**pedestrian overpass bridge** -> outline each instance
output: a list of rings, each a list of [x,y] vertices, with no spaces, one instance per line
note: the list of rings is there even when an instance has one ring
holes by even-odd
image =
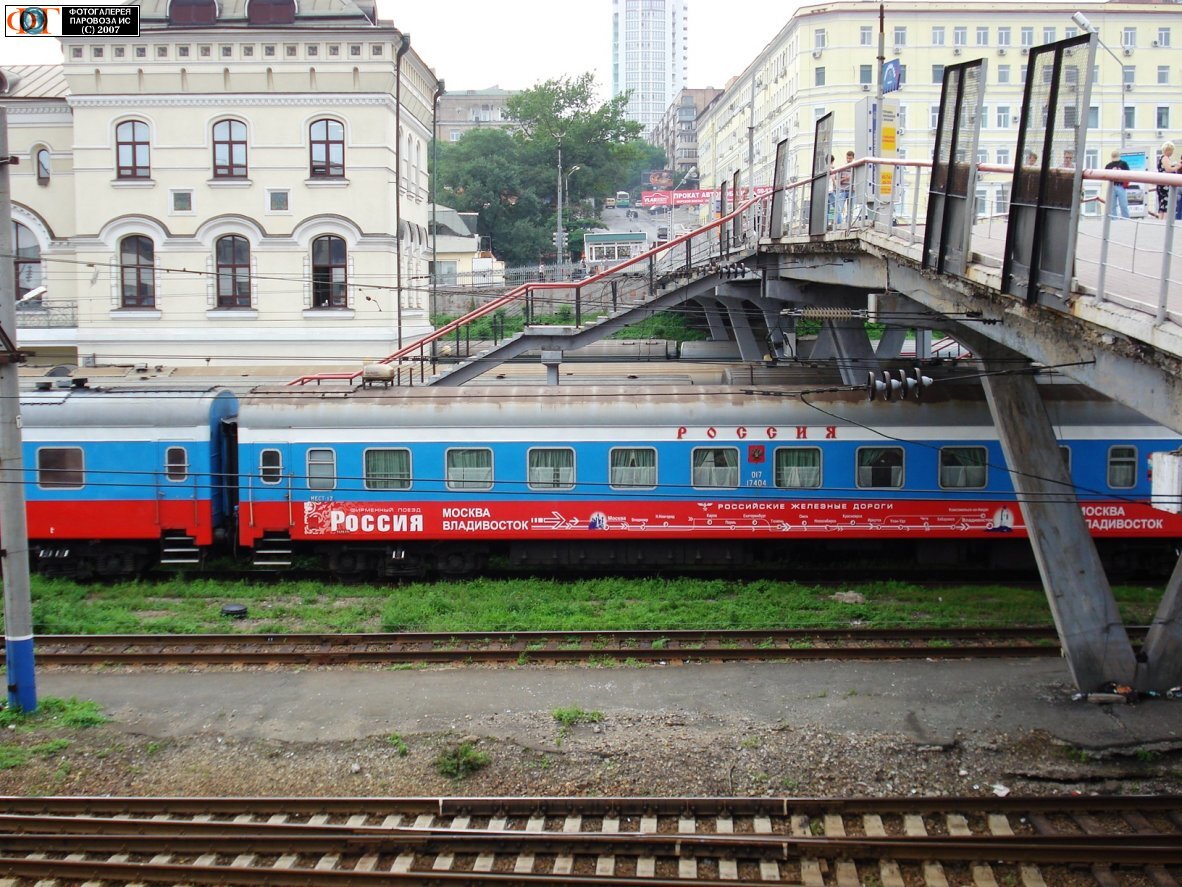
[[[799,182],[776,181],[771,193],[727,209],[727,193],[742,193],[737,181],[724,191],[719,219],[584,281],[526,284],[494,299],[383,360],[352,373],[305,376],[292,385],[463,385],[514,356],[539,352],[555,385],[563,356],[658,312],[692,303],[706,319],[712,340],[730,342],[745,363],[789,363],[797,360],[798,326],[803,319],[821,320],[821,330],[808,359],[834,361],[848,385],[889,387],[896,383],[883,369],[913,340],[917,363],[931,356],[932,331],[956,338],[981,362],[986,392],[1072,676],[1083,691],[1113,681],[1159,690],[1182,683],[1182,561],[1172,577],[1146,643],[1134,652],[1078,504],[1060,494],[1071,485],[1031,369],[1052,369],[1134,409],[1182,435],[1182,226],[1170,217],[1110,220],[1100,202],[1116,175],[1103,170],[1057,171],[1072,176],[1070,232],[1048,225],[1054,238],[1044,252],[1069,272],[1042,276],[1014,259],[1030,260],[1030,238],[1048,235],[1017,212],[996,216],[974,210],[954,237],[934,203],[947,198],[931,186],[932,163],[865,158],[850,165],[853,195],[866,194],[876,167],[894,166],[892,201],[830,199],[828,169]],[[1182,176],[1141,172],[1130,175],[1149,189],[1167,184],[1171,208],[1182,193]],[[525,330],[502,340],[489,333],[489,318],[521,314]],[[1015,176],[1014,169],[979,164],[977,176]],[[877,344],[867,334],[866,319],[886,325]],[[1079,200],[1081,180],[1100,200]]]

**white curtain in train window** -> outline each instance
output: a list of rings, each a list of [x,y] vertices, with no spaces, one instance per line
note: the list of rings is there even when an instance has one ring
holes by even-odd
[[[574,453],[572,449],[561,448],[559,449],[531,449],[528,454],[528,485],[532,488],[571,488],[574,483]]]
[[[404,490],[410,488],[410,451],[405,449],[373,449],[365,451],[364,478],[365,488],[371,490]]]
[[[693,451],[693,470],[692,485],[696,487],[737,487],[739,475],[738,466],[738,450],[734,448],[700,448]]]
[[[857,471],[857,486],[867,488],[901,487],[903,478],[903,453],[901,448],[893,447],[863,447],[858,450]]]
[[[652,488],[656,486],[657,479],[656,464],[656,450],[651,448],[614,448],[610,454],[610,475],[609,482],[612,487],[633,487]]]
[[[488,449],[452,449],[447,451],[446,476],[448,489],[491,489],[493,476],[492,452]]]
[[[945,447],[940,450],[939,470],[940,476],[940,486],[946,488],[981,488],[986,485],[987,473],[987,455],[984,447]]]
[[[1114,446],[1109,450],[1108,463],[1108,486],[1114,488],[1130,488],[1136,485],[1136,466],[1137,456],[1135,447],[1127,446]]]
[[[779,488],[818,488],[821,484],[821,454],[819,448],[807,447],[795,447],[791,448],[780,448],[775,451],[775,486]]]
[[[330,449],[309,449],[307,457],[307,483],[309,489],[320,490],[334,489],[336,484],[335,452]]]

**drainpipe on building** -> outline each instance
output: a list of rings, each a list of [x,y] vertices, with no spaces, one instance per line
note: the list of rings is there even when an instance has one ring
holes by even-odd
[[[439,100],[445,92],[445,81],[439,78],[433,98],[432,137],[432,167],[430,180],[431,198],[431,243],[432,255],[429,309],[429,320],[436,312],[438,266],[437,253],[437,224],[436,220],[437,200],[436,180],[438,173],[438,130],[437,125]],[[437,340],[431,340],[432,355],[434,359]]]
[[[397,347],[400,351],[403,346],[402,293],[402,257],[401,212],[402,169],[401,150],[402,146],[401,129],[401,63],[403,56],[410,48],[410,34],[403,34],[396,55],[396,77],[395,92],[396,106],[395,110],[396,118],[395,172],[396,190],[395,212],[396,222],[396,303]]]

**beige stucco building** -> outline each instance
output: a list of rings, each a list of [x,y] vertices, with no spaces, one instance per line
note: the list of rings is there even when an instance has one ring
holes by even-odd
[[[1064,4],[970,0],[966,2],[886,2],[884,19],[885,59],[898,59],[905,68],[902,88],[890,95],[899,101],[899,155],[915,160],[931,157],[944,66],[983,57],[989,62],[978,160],[1011,165],[1017,137],[1029,48],[1079,34],[1072,14],[1080,10],[1097,29],[1106,48],[1098,48],[1087,125],[1086,167],[1102,167],[1115,147],[1146,152],[1151,165],[1161,141],[1182,134],[1182,5],[1170,2],[1122,2]],[[770,185],[777,143],[787,139],[789,177],[810,174],[815,121],[833,112],[835,155],[856,147],[859,102],[876,94],[879,38],[878,3],[843,1],[801,7],[698,119],[698,163],[702,187],[716,187],[739,171],[743,184]],[[1003,211],[1008,202],[1008,182],[1000,175],[979,183],[978,208],[987,212]]]
[[[508,114],[507,106],[508,100],[520,91],[507,90],[494,86],[486,89],[462,90],[442,93],[439,100],[435,130],[436,137],[443,142],[456,142],[471,130],[490,127],[509,128],[516,126]]]
[[[437,80],[394,24],[379,20],[370,0],[206,0],[154,0],[141,4],[141,37],[100,41],[63,38],[64,65],[6,70],[22,77],[7,107],[10,149],[22,162],[11,170],[20,308],[18,346],[36,351],[54,349],[84,365],[140,363],[349,363],[383,356],[429,331],[428,150]]]

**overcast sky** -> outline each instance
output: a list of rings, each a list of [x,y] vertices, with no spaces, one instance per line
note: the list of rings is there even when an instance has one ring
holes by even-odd
[[[413,49],[445,80],[448,91],[497,87],[520,90],[543,80],[593,71],[605,99],[611,87],[611,0],[583,0],[571,4],[545,0],[378,0],[380,15],[411,36]],[[689,0],[689,87],[723,87],[727,79],[740,73],[787,22],[797,5],[793,0]],[[59,43],[52,39],[0,37],[0,65],[61,62]]]

